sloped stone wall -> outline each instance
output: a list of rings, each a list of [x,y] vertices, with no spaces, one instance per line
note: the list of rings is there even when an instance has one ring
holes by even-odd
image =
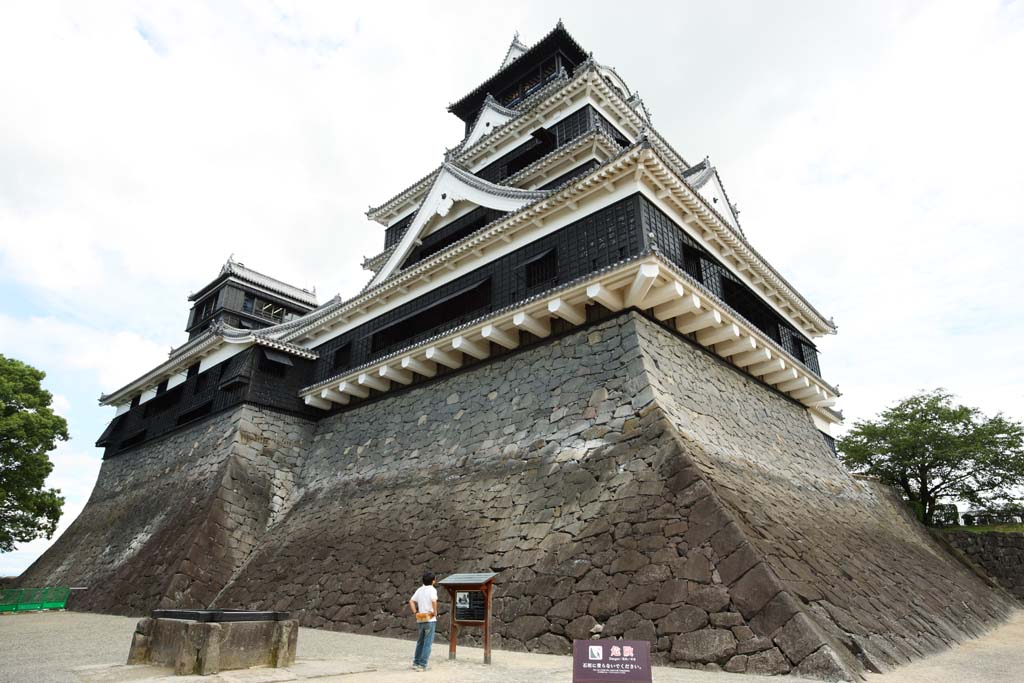
[[[869,670],[882,671],[981,634],[995,621],[1005,618],[1014,607],[951,556],[910,516],[892,491],[876,483],[851,477],[834,458],[803,409],[745,375],[711,370],[719,361],[707,354],[669,342],[665,330],[641,323],[637,328],[656,403],[665,410],[684,447],[746,539],[744,564],[753,566],[746,575],[724,580],[733,587],[748,581],[755,570],[774,586],[760,596],[772,613],[761,629],[788,653],[775,628],[811,616],[813,623]]]
[[[233,573],[246,560],[270,522],[286,509],[295,485],[294,472],[311,436],[311,422],[243,406],[103,462],[97,483],[84,510],[57,542],[19,578],[19,585],[74,585],[89,589],[74,595],[75,609],[137,615],[159,606],[203,607],[211,602]]]
[[[991,532],[986,533],[953,532],[943,534],[947,540],[1011,593],[1019,600],[1024,600],[1024,534]]]
[[[405,637],[414,635],[406,605],[421,572],[498,571],[493,638],[498,648],[567,653],[573,639],[622,637],[651,640],[655,662],[712,669],[854,679],[865,669],[881,670],[975,635],[1010,613],[1012,600],[957,563],[908,516],[889,492],[851,477],[838,465],[803,408],[636,313],[627,313],[549,342],[324,418],[315,425],[246,408],[134,452],[106,463],[93,500],[66,536],[29,571],[34,577],[90,576],[100,588],[88,608],[137,613],[161,603],[291,610],[305,625]],[[172,494],[191,502],[175,507],[164,502]]]

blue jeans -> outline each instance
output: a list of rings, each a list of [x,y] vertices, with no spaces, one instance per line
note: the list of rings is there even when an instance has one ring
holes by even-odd
[[[418,635],[414,657],[412,665],[426,667],[429,659],[436,626],[436,620],[430,622],[418,623]]]

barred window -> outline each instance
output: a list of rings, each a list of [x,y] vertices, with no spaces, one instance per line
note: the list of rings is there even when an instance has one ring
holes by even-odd
[[[332,370],[339,371],[346,369],[351,366],[352,348],[350,341],[339,348],[334,353],[332,363]]]
[[[557,282],[558,266],[557,250],[552,248],[536,256],[524,265],[526,286],[529,291],[547,285],[551,285]]]

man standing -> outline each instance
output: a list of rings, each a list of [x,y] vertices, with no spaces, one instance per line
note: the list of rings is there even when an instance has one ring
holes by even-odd
[[[419,671],[426,671],[435,632],[438,600],[437,590],[434,586],[435,578],[432,572],[426,571],[422,577],[422,584],[415,592],[409,602],[410,608],[416,618],[418,625],[418,637],[413,662],[413,669]]]

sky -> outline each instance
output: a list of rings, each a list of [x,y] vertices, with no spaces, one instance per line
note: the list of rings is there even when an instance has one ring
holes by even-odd
[[[96,399],[146,371],[184,340],[189,294],[212,280],[228,256],[327,298],[354,295],[370,278],[359,263],[383,247],[383,229],[363,214],[432,170],[463,135],[462,123],[445,109],[496,71],[516,30],[531,45],[559,20],[597,60],[614,67],[652,111],[653,124],[691,164],[707,155],[718,168],[748,238],[818,309],[835,319],[840,333],[818,340],[824,377],[840,388],[848,426],[917,391],[943,386],[969,405],[1024,420],[1024,302],[1024,210],[1019,199],[1024,182],[1024,87],[1024,2],[599,2],[184,2],[56,3],[18,0],[0,5],[0,352],[39,367],[73,438],[50,455],[56,466],[48,482],[67,498],[59,533],[81,512],[99,472],[102,452],[92,445],[113,414]],[[0,576],[19,574],[53,542],[39,539],[0,556]]]

